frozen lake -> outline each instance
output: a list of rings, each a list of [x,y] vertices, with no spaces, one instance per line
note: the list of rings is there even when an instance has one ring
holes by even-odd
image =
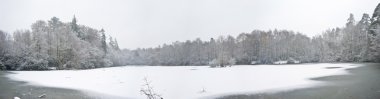
[[[66,88],[99,93],[115,96],[129,98],[145,98],[145,96],[140,93],[140,89],[143,88],[144,78],[148,79],[153,87],[154,91],[161,95],[165,99],[213,98],[224,95],[239,94],[245,93],[249,94],[261,92],[271,92],[291,90],[294,89],[321,86],[330,84],[324,82],[309,80],[311,78],[335,75],[344,75],[349,73],[344,70],[346,69],[361,66],[360,64],[353,64],[345,63],[335,64],[322,63],[318,64],[307,64],[285,65],[241,65],[224,68],[210,68],[207,66],[127,66],[86,70],[68,70],[46,71],[14,71],[14,74],[9,74],[8,77],[14,80],[21,81],[25,81],[32,85],[38,85],[51,87]]]

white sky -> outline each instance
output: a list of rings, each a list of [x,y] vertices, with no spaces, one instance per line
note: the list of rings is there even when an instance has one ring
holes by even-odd
[[[30,25],[37,20],[48,20],[52,17],[55,16],[66,22],[70,22],[74,14],[78,18],[78,23],[84,25],[99,29],[104,28],[107,34],[117,38],[120,48],[154,47],[166,43],[177,41],[193,40],[198,37],[204,40],[208,40],[212,37],[216,37],[220,35],[230,35],[235,36],[243,32],[250,32],[255,29],[265,30],[274,29],[284,29],[298,31],[310,36],[316,35],[329,28],[339,27],[344,26],[350,13],[354,14],[357,21],[360,20],[363,13],[367,13],[372,14],[374,9],[379,2],[378,0],[0,0],[0,30],[11,33],[17,29],[30,29]]]

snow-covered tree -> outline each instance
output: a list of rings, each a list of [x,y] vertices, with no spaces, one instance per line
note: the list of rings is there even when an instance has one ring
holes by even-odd
[[[121,51],[110,50],[115,48],[111,48],[105,44],[105,34],[103,28],[100,32],[96,29],[82,25],[77,25],[77,19],[74,17],[72,22],[65,23],[60,21],[58,17],[54,17],[47,21],[38,20],[31,25],[31,30],[18,30],[13,33],[13,39],[9,39],[5,33],[1,32],[0,35],[0,49],[0,56],[0,63],[4,64],[8,69],[17,70],[45,70],[54,67],[58,69],[82,69],[123,65],[121,62]],[[115,39],[113,46],[119,49]],[[106,54],[108,49],[111,54]]]
[[[105,33],[104,29],[101,29],[100,32],[102,36],[101,37],[101,46],[105,54],[106,52],[107,54],[107,46]]]

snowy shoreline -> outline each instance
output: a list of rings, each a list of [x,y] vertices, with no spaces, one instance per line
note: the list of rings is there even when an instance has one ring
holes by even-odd
[[[70,70],[48,71],[13,71],[14,74],[7,75],[10,78],[17,81],[25,81],[32,85],[37,85],[61,88],[66,88],[87,91],[91,91],[99,93],[121,97],[140,98],[146,98],[138,91],[142,88],[143,82],[143,78],[148,78],[157,93],[162,95],[165,99],[182,98],[210,98],[224,95],[244,93],[273,92],[301,88],[321,86],[328,84],[324,82],[310,80],[310,78],[320,77],[334,75],[341,75],[348,74],[345,69],[361,66],[360,64],[341,63],[337,64],[321,63],[319,64],[308,64],[286,65],[281,66],[277,65],[260,65],[250,66],[244,65],[225,68],[208,68],[208,66],[129,66],[106,68],[102,68],[87,70]],[[342,68],[325,69],[329,67],[340,67]]]

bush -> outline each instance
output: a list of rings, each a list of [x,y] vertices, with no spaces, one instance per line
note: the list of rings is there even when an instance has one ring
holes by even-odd
[[[213,60],[209,62],[210,67],[214,67],[218,66],[218,63],[216,59],[213,59]]]
[[[6,70],[6,68],[4,64],[0,61],[0,70]]]
[[[153,88],[150,83],[152,83],[146,78],[142,79],[144,80],[143,88],[141,88],[140,92],[142,92],[140,93],[144,95],[148,98],[146,99],[164,99],[160,96],[162,95],[157,94],[153,89]]]
[[[109,67],[113,65],[113,62],[111,60],[104,58],[102,61],[103,67]]]
[[[20,66],[19,70],[48,70],[48,61],[46,60],[40,59],[36,60],[38,59],[29,59],[31,60],[26,60],[22,65],[21,63],[21,68]]]
[[[236,64],[236,62],[235,58],[230,58],[230,61],[229,59],[228,65],[230,65],[231,66]]]
[[[213,60],[209,62],[210,67],[219,67],[217,66],[223,67],[235,65],[236,61],[234,58],[226,59],[228,58],[223,58],[221,59],[213,59]]]

